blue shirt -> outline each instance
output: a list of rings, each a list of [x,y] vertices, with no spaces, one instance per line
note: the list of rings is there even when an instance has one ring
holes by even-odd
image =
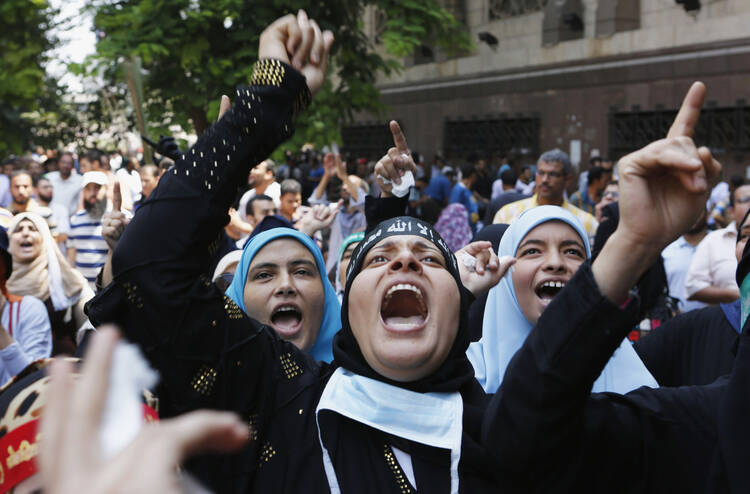
[[[476,222],[472,216],[478,214],[478,206],[474,199],[471,191],[462,184],[464,183],[458,182],[453,188],[450,195],[450,204],[459,203],[465,206],[469,214],[470,223],[472,226],[472,232],[475,228],[474,226]]]
[[[432,177],[428,185],[425,189],[424,194],[442,204],[448,199],[451,194],[451,182],[447,177],[440,175]]]

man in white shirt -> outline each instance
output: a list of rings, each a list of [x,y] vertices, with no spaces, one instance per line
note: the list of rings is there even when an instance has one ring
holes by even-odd
[[[734,221],[725,228],[709,233],[700,243],[697,247],[686,276],[685,288],[688,299],[711,304],[727,303],[732,302],[739,297],[739,289],[735,280],[735,273],[737,266],[737,261],[735,252],[737,235],[736,224],[741,222],[750,207],[750,185],[744,185],[737,188],[730,197],[730,202]]]
[[[272,160],[265,160],[252,168],[249,175],[248,183],[252,188],[243,194],[239,202],[238,211],[243,221],[250,223],[253,222],[246,216],[247,205],[250,200],[257,195],[265,195],[271,197],[275,204],[276,208],[280,207],[281,188],[279,183],[275,181],[274,164]]]
[[[700,217],[689,231],[666,247],[662,252],[663,261],[668,283],[670,295],[679,300],[679,309],[684,312],[707,307],[705,303],[693,300],[688,300],[685,288],[686,275],[697,246],[707,234],[707,212]]]
[[[54,192],[52,203],[62,205],[68,212],[68,217],[72,216],[77,212],[79,199],[81,189],[82,177],[75,170],[73,164],[73,155],[69,152],[62,152],[58,160],[59,171],[51,172],[45,175],[49,179],[52,184]]]

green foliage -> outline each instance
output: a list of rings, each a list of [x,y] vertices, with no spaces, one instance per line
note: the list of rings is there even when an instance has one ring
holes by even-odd
[[[0,157],[10,153],[18,153],[29,145],[31,138],[31,123],[27,117],[27,113],[39,110],[41,100],[45,98],[53,98],[57,95],[55,82],[46,79],[44,67],[48,51],[56,41],[47,35],[52,26],[52,19],[56,12],[51,8],[46,0],[1,0],[0,5],[0,25],[3,31],[0,41]]]
[[[324,0],[312,3],[299,0],[268,0],[261,2],[249,0],[88,0],[88,8],[93,12],[96,30],[103,33],[97,44],[97,52],[85,69],[90,74],[101,74],[111,85],[122,85],[123,76],[119,68],[124,60],[132,56],[139,56],[143,64],[146,114],[151,134],[167,133],[168,125],[176,123],[187,129],[189,119],[199,134],[215,119],[221,94],[232,95],[234,87],[247,83],[257,54],[258,38],[263,29],[276,18],[303,8],[326,29],[333,30],[336,39],[330,69],[336,83],[327,85],[299,122],[293,144],[312,142],[319,146],[339,138],[340,125],[359,111],[378,112],[382,110],[374,84],[377,73],[388,74],[402,67],[399,62],[378,55],[364,32],[361,20],[366,6],[371,5],[384,11],[388,19],[381,37],[389,53],[399,57],[409,54],[427,40],[436,40],[444,49],[465,50],[471,47],[468,34],[449,12],[442,8],[438,0]]]

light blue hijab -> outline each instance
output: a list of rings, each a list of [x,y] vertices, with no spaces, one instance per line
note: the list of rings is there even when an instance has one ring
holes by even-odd
[[[260,249],[270,242],[280,238],[292,238],[303,244],[314,256],[324,290],[324,309],[320,328],[314,346],[307,352],[319,361],[331,362],[333,360],[332,345],[334,335],[341,329],[340,306],[336,293],[325,273],[325,262],[319,248],[311,238],[305,234],[290,228],[272,228],[253,237],[245,245],[232,282],[225,293],[247,314],[244,303],[244,287],[251,262]]]
[[[524,316],[516,297],[512,277],[512,267],[496,286],[491,289],[488,295],[483,321],[482,338],[470,345],[467,355],[475,370],[475,376],[486,392],[495,393],[501,384],[509,362],[525,341],[533,326]],[[615,352],[593,386],[592,392],[608,391],[623,394],[642,386],[658,387],[657,383],[638,356],[629,341],[625,339]],[[591,256],[588,235],[578,219],[561,207],[544,205],[527,210],[513,222],[504,234],[500,243],[498,256],[515,256],[520,243],[531,230],[543,223],[555,220],[566,223],[576,231],[585,245],[587,259]]]

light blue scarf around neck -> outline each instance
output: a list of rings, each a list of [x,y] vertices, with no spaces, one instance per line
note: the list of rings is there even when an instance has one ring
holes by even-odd
[[[496,286],[491,289],[488,296],[483,319],[482,338],[470,345],[467,355],[475,370],[475,376],[486,392],[495,393],[501,385],[507,366],[514,355],[520,349],[533,326],[524,316],[517,299],[512,280],[513,268],[511,268]],[[641,386],[658,387],[657,383],[638,356],[629,341],[625,339],[614,353],[593,386],[592,392],[610,391],[623,394]],[[498,256],[515,256],[519,245],[525,236],[536,227],[549,221],[561,221],[572,227],[578,234],[585,245],[587,259],[591,256],[587,233],[577,218],[563,208],[545,205],[529,209],[516,219],[505,232],[500,243]]]
[[[281,238],[292,238],[300,242],[313,254],[324,289],[324,309],[320,327],[317,338],[313,346],[308,352],[316,360],[330,363],[333,359],[332,348],[333,337],[341,328],[340,314],[341,310],[337,295],[325,273],[325,262],[319,248],[311,238],[305,234],[290,228],[273,228],[257,235],[247,242],[243,250],[242,256],[237,266],[232,282],[226,291],[226,295],[232,299],[243,311],[247,313],[244,303],[244,289],[249,269],[255,255],[268,243]]]

